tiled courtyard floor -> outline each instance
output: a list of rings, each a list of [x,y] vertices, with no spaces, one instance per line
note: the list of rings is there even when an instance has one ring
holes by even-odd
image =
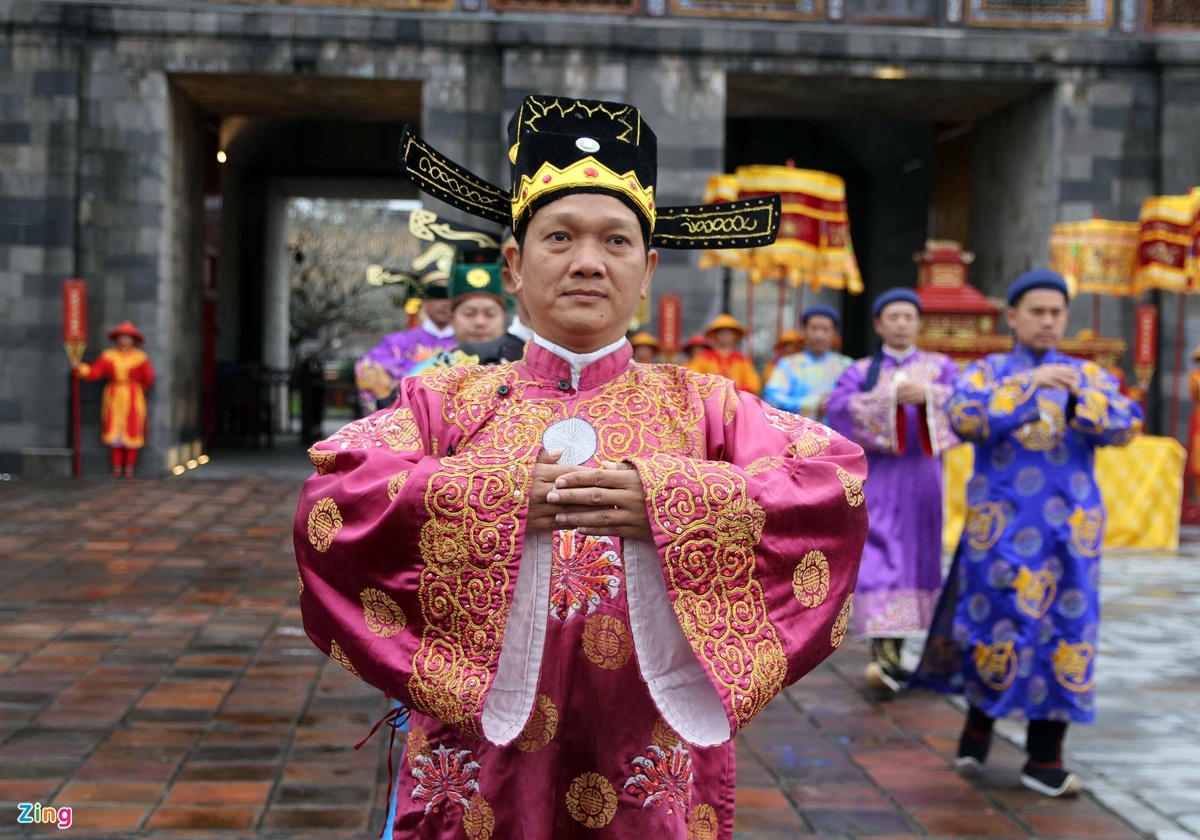
[[[0,836],[56,836],[51,826],[17,826],[18,801],[73,807],[73,837],[375,837],[382,823],[387,739],[379,735],[360,751],[352,749],[384,710],[382,697],[316,651],[300,629],[290,527],[300,484],[292,478],[39,483],[16,482],[0,486]],[[996,743],[989,772],[979,781],[964,780],[949,767],[961,713],[945,699],[921,693],[885,703],[874,702],[861,685],[863,649],[848,643],[832,660],[781,697],[740,737],[736,826],[738,838],[977,837],[1133,838],[1146,836],[1088,795],[1071,803],[1050,801],[1016,787],[1020,753],[1006,741]]]

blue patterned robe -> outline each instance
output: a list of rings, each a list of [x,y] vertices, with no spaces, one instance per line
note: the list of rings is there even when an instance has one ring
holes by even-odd
[[[819,357],[806,350],[786,356],[777,362],[766,385],[763,397],[766,402],[775,407],[826,423],[829,418],[819,410],[822,399],[831,393],[840,377],[853,362],[851,358],[834,351],[828,351]]]
[[[992,355],[969,366],[957,382],[947,406],[955,433],[975,447],[975,472],[967,487],[968,520],[913,684],[965,695],[969,703],[990,716],[1087,722],[1094,720],[1094,667],[1098,634],[1100,557],[1106,515],[1092,467],[1096,446],[1127,444],[1142,428],[1142,407],[1120,394],[1116,381],[1098,365],[1054,351],[1045,352],[1041,364],[1068,364],[1080,370],[1083,384],[1076,398],[1061,390],[1034,389],[1031,376],[1039,361],[1031,350],[1018,346],[1012,353]]]

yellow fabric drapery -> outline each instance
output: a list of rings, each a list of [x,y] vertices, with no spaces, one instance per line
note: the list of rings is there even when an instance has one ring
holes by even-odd
[[[1151,289],[1155,289],[1182,294],[1195,290],[1200,279],[1200,260],[1197,256],[1197,240],[1200,235],[1200,187],[1185,195],[1152,196],[1143,202],[1139,218],[1140,234],[1139,256],[1140,262],[1136,284],[1136,293]]]
[[[1086,221],[1054,224],[1050,238],[1050,268],[1062,274],[1077,293],[1083,293],[1124,296],[1134,294],[1138,266],[1140,225],[1134,222],[1119,222],[1102,219],[1092,219]]]
[[[1096,478],[1108,513],[1104,547],[1149,550],[1177,550],[1179,541],[1179,523],[1183,492],[1184,447],[1172,437],[1141,436],[1125,447],[1105,447],[1097,450],[1095,462]],[[965,488],[972,473],[974,452],[970,444],[962,444],[944,454],[944,547],[949,553],[956,549],[965,520],[966,509]]]
[[[708,203],[780,193],[782,200],[780,231],[774,244],[761,248],[703,253],[699,264],[701,268],[721,266],[747,271],[752,284],[767,280],[786,282],[796,289],[805,284],[815,291],[820,288],[845,289],[851,294],[862,294],[864,287],[851,242],[844,180],[829,173],[786,166],[755,165],[739,167],[733,175],[710,176],[703,200]]]

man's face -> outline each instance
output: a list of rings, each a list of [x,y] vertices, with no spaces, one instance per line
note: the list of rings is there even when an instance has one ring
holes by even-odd
[[[780,342],[778,351],[780,356],[785,356],[795,354],[799,349],[797,343],[792,341],[783,341],[785,342]]]
[[[133,347],[135,343],[133,336],[126,334],[119,334],[116,338],[116,344],[119,349],[129,349]]]
[[[710,338],[715,346],[719,349],[729,351],[733,350],[736,346],[741,337],[738,331],[731,328],[720,328],[711,333]]]
[[[486,295],[473,295],[464,299],[459,300],[453,311],[452,321],[456,340],[458,344],[487,342],[500,338],[504,333],[506,327],[503,306],[493,297]]]
[[[898,351],[905,351],[915,344],[920,325],[920,313],[914,304],[903,300],[886,305],[882,310],[879,317],[874,320],[874,329],[888,348]]]
[[[444,329],[451,321],[452,314],[451,301],[447,299],[430,299],[423,302],[423,310],[425,314],[434,325],[440,329]]]
[[[641,363],[652,363],[654,359],[655,351],[653,347],[645,345],[638,345],[633,348],[633,361]]]
[[[1018,301],[1017,305],[1006,310],[1007,323],[1013,332],[1015,342],[1037,352],[1055,349],[1065,333],[1069,319],[1069,310],[1065,296],[1059,291],[1051,289],[1035,289],[1025,293]]]
[[[516,290],[527,308],[533,330],[549,341],[575,353],[591,353],[623,338],[639,300],[645,297],[658,259],[656,250],[647,251],[637,216],[623,202],[609,195],[578,193],[563,197],[536,210],[526,229],[523,249],[514,242],[506,246],[505,255],[516,279]]]
[[[815,355],[819,356],[830,350],[837,330],[832,319],[824,315],[811,315],[803,325],[804,347]]]

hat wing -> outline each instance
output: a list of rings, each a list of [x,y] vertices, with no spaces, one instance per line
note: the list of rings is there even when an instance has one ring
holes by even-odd
[[[777,193],[743,200],[681,207],[659,207],[652,237],[653,246],[675,249],[716,249],[766,247],[775,241],[781,218],[781,198]]]
[[[508,192],[485,181],[437,152],[412,131],[411,126],[405,126],[400,143],[400,167],[419,189],[471,215],[505,226],[512,224],[512,203]]]

